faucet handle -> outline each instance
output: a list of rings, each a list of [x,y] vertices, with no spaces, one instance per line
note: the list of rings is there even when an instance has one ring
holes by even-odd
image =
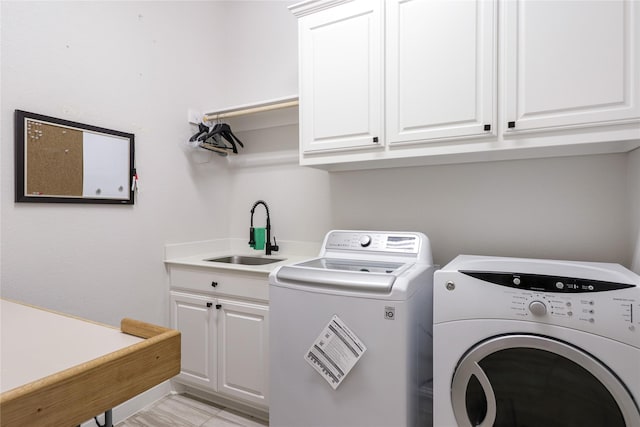
[[[250,247],[255,248],[256,242],[255,243],[254,227],[250,227],[250,236],[249,241],[248,243]]]
[[[279,245],[278,247],[277,242],[275,236],[273,238],[274,243],[275,244],[271,245],[271,250],[273,251],[277,251],[275,252],[279,251]]]

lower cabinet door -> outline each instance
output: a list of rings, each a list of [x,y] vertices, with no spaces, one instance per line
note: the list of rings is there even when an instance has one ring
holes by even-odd
[[[181,332],[181,371],[177,379],[214,391],[217,385],[216,378],[217,361],[216,346],[216,298],[171,291],[170,295],[171,309],[171,326]]]
[[[218,299],[218,342],[218,391],[245,401],[264,406],[268,406],[268,368],[269,364],[268,355],[268,306],[264,305],[225,299]]]

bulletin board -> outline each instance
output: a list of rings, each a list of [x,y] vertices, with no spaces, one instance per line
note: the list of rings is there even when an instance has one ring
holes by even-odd
[[[112,130],[28,112],[16,109],[15,114],[15,202],[100,203],[125,204],[134,204],[134,134]]]

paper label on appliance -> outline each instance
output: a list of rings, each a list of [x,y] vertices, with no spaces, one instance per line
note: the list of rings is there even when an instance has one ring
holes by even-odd
[[[334,315],[331,320],[316,339],[305,355],[305,359],[331,386],[335,390],[340,384],[366,351],[366,347],[360,340],[344,323],[337,315]]]

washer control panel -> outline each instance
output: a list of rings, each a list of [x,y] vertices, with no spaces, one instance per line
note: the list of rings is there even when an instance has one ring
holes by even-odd
[[[421,241],[419,235],[411,233],[393,233],[336,231],[330,233],[327,237],[325,243],[325,249],[330,250],[373,251],[403,253],[410,253],[415,254],[419,252]]]

